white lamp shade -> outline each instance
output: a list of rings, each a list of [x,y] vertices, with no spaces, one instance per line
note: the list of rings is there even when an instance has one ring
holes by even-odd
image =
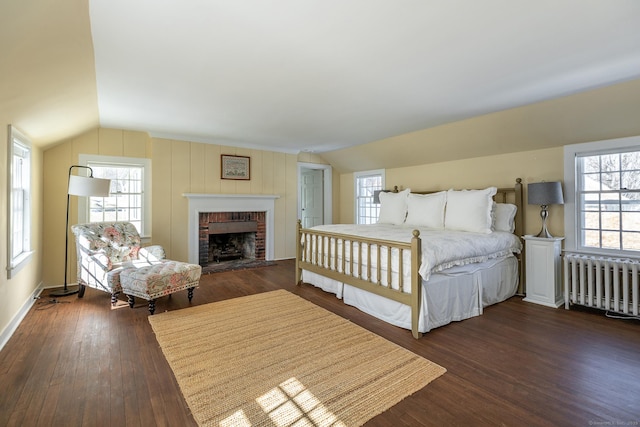
[[[70,175],[69,178],[68,194],[71,195],[89,197],[87,196],[105,197],[109,197],[110,181],[111,180],[98,178],[86,177],[75,175]]]

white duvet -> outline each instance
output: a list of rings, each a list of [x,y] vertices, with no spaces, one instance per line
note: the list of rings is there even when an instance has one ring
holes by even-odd
[[[424,229],[418,228],[422,242],[422,255],[419,273],[424,280],[428,280],[431,274],[456,266],[482,262],[506,256],[515,253],[520,253],[522,246],[520,239],[512,233],[504,232],[493,232],[488,234],[443,230]],[[382,239],[407,243],[411,241],[413,227],[398,226],[383,224],[363,225],[343,224],[313,226],[314,230],[352,235],[376,239]],[[403,257],[403,275],[407,275],[410,270],[410,255],[407,250]],[[382,250],[381,266],[386,266],[386,252]],[[366,271],[366,263],[363,256],[363,271]],[[393,252],[392,259],[397,258],[397,253]],[[331,263],[335,265],[336,260],[332,258]],[[372,247],[373,253],[378,249]],[[393,270],[397,269],[394,262]]]

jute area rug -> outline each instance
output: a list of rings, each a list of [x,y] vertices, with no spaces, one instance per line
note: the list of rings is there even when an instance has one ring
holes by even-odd
[[[285,290],[278,290],[149,316],[149,320],[164,354],[173,371],[188,405],[197,423],[202,426],[358,426],[420,389],[444,373],[444,368],[419,356]]]

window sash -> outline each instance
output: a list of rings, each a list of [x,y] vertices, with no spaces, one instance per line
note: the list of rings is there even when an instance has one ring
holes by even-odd
[[[627,148],[619,150],[585,153],[576,156],[576,187],[575,185],[577,243],[580,250],[596,250],[618,252],[640,252],[640,151],[636,148]]]
[[[89,197],[88,210],[89,222],[120,221],[127,221],[132,223],[141,235],[144,235],[144,213],[145,207],[143,202],[144,198],[144,166],[136,164],[115,164],[95,162],[88,162],[87,165],[92,168],[94,177],[111,179],[110,193],[109,197]]]
[[[10,125],[8,129],[9,139],[8,146],[9,150],[8,185],[8,222],[7,226],[8,232],[7,270],[8,278],[12,278],[29,260],[32,254],[31,241],[31,148],[29,140],[21,133]]]
[[[374,192],[384,189],[384,171],[380,170],[376,171],[372,171],[356,173],[354,177],[355,179],[355,224],[373,224],[378,221],[380,210],[380,203],[374,203]]]
[[[126,218],[128,214],[130,219],[138,229],[143,242],[151,242],[152,230],[151,208],[152,210],[151,183],[152,164],[151,159],[142,157],[109,156],[93,154],[80,154],[78,160],[80,165],[94,168],[94,176],[98,177],[100,167],[111,167],[140,168],[140,186],[130,183],[137,180],[137,176],[123,177],[129,181],[128,187],[122,186],[111,187],[112,194],[105,200],[98,198],[108,210],[106,215],[99,220],[111,221],[114,217],[120,221],[130,221]],[[78,197],[78,222],[90,222],[90,212],[91,206],[96,207],[96,202],[91,202],[89,197]],[[119,178],[116,174],[104,177],[108,179]],[[128,209],[134,209],[139,202],[140,210],[134,212]],[[136,197],[141,194],[140,199],[130,200],[124,198],[131,197]]]

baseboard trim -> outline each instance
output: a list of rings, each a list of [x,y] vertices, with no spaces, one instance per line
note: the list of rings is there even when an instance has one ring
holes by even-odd
[[[43,290],[42,283],[40,283],[25,302],[21,308],[14,317],[4,330],[0,334],[0,351],[2,350],[11,337],[15,332],[22,321],[28,312],[33,306],[37,300],[40,294]]]

